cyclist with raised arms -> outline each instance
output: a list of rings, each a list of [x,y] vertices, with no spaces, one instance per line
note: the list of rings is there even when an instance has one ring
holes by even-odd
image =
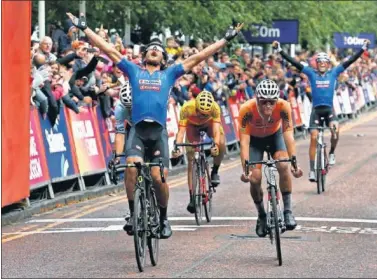
[[[245,175],[245,160],[251,161],[259,161],[263,160],[263,155],[267,148],[275,160],[290,158],[292,160],[291,171],[294,177],[298,178],[302,176],[302,170],[297,166],[296,149],[293,131],[293,124],[291,116],[291,108],[288,102],[279,98],[280,90],[278,86],[274,81],[266,79],[262,81],[257,85],[256,92],[256,99],[249,100],[241,106],[239,115],[240,129],[240,142],[241,150],[240,154],[243,171],[241,179],[245,183],[250,182],[250,193],[258,212],[258,217],[256,225],[256,232],[259,237],[265,237],[267,233],[267,215],[264,207],[263,196],[263,191],[261,187],[262,173],[260,164],[250,167],[249,177]],[[293,215],[291,204],[292,183],[289,168],[289,164],[285,162],[280,162],[276,164],[279,175],[279,185],[281,192],[284,205],[284,219],[287,230],[293,230],[297,224]]]
[[[165,177],[167,177],[169,161],[168,136],[166,129],[167,111],[168,100],[170,91],[177,79],[196,65],[216,53],[230,41],[237,36],[244,24],[239,24],[235,27],[231,26],[226,33],[223,39],[218,41],[180,63],[166,68],[167,54],[161,42],[157,39],[152,40],[147,46],[143,56],[144,68],[139,67],[125,58],[114,48],[89,28],[87,26],[86,20],[83,14],[78,18],[67,12],[74,25],[83,31],[90,41],[112,59],[117,66],[128,76],[132,89],[132,117],[133,124],[128,137],[126,147],[127,163],[142,162],[145,154],[148,160],[155,162],[162,158],[165,168]],[[158,167],[152,167],[151,173],[156,189],[156,193],[160,208],[161,238],[166,239],[173,234],[167,216],[167,210],[169,195],[169,188],[167,183],[162,183]],[[129,235],[133,235],[133,194],[137,173],[137,169],[127,168],[126,191],[131,215],[124,228]],[[144,154],[147,147],[149,152]]]
[[[200,131],[205,131],[209,137],[213,138],[214,143],[214,147],[211,148],[211,155],[214,157],[211,178],[212,186],[217,187],[220,182],[220,178],[218,172],[221,163],[225,153],[225,135],[221,123],[221,110],[219,106],[215,101],[211,92],[204,90],[193,100],[189,101],[184,104],[180,111],[179,129],[177,134],[176,141],[177,144],[182,143],[186,133],[186,141],[191,143],[200,141]],[[195,213],[195,209],[192,198],[193,189],[192,180],[192,162],[194,159],[194,150],[191,148],[186,148],[187,152],[188,166],[188,183],[190,199],[187,209],[190,213]],[[183,152],[180,149],[172,151],[173,157],[177,157]]]
[[[334,165],[336,161],[335,158],[335,149],[339,139],[339,127],[336,116],[333,111],[333,100],[337,79],[340,74],[360,57],[370,44],[370,40],[365,40],[361,50],[352,56],[351,58],[331,69],[330,68],[330,59],[327,53],[323,52],[318,53],[316,59],[317,65],[317,69],[307,66],[305,66],[291,57],[283,51],[278,41],[272,42],[272,47],[278,51],[284,59],[285,59],[298,69],[301,72],[307,75],[311,85],[312,91],[312,111],[309,122],[311,127],[318,127],[319,121],[321,117],[324,117],[326,125],[330,127],[335,127],[336,133],[332,130],[331,142],[331,146],[329,154],[329,164]],[[317,129],[311,129],[311,135],[309,151],[310,167],[309,180],[313,182],[316,181],[314,167],[316,148],[316,141],[318,133]]]

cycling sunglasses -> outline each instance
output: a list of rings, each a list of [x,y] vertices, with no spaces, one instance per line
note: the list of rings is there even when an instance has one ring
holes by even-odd
[[[329,63],[329,60],[325,59],[317,59],[317,62],[320,63]]]
[[[262,106],[267,106],[265,105],[270,104],[272,106],[276,104],[277,102],[277,100],[273,99],[260,99],[259,102]]]
[[[163,52],[161,53],[165,52],[163,48],[157,45],[153,45],[149,46],[146,50],[147,51],[151,50],[158,51]]]

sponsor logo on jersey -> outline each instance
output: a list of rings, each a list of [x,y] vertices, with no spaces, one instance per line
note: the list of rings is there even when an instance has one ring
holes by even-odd
[[[330,80],[316,80],[316,87],[319,88],[329,88],[330,86]]]

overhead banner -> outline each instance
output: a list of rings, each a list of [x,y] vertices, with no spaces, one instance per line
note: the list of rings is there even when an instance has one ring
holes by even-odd
[[[350,35],[350,34],[345,32],[343,33],[335,32],[333,37],[334,41],[334,45],[338,48],[355,48],[359,49],[362,47],[363,43],[366,39],[370,40],[370,44],[369,48],[372,49],[376,46],[375,45],[376,38],[374,33],[361,33],[354,36]]]
[[[271,43],[276,40],[283,44],[298,44],[299,26],[299,20],[274,20],[270,27],[266,25],[258,24],[252,24],[247,31],[242,31],[245,38],[250,44],[255,43]]]
[[[70,127],[72,132],[75,148],[77,159],[78,166],[79,170],[82,175],[93,173],[106,169],[105,162],[103,155],[102,148],[97,132],[98,128],[96,127],[97,123],[91,108],[83,107],[84,111],[77,114],[70,109],[65,109],[68,113],[70,121]]]
[[[30,186],[43,183],[49,181],[49,174],[46,159],[44,147],[42,138],[41,133],[41,129],[39,125],[38,116],[38,111],[34,108],[30,110],[30,169],[29,178],[30,182]]]
[[[74,156],[71,147],[68,133],[68,129],[67,122],[63,106],[61,107],[59,116],[56,120],[55,124],[52,126],[50,121],[48,118],[44,119],[41,116],[39,117],[42,131],[43,143],[44,143],[45,151],[50,177],[51,179],[62,178],[73,175],[79,173],[75,165],[73,160]]]

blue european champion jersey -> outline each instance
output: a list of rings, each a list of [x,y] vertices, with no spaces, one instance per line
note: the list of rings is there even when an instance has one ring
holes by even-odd
[[[333,98],[336,84],[339,74],[345,70],[342,64],[341,64],[328,71],[322,75],[309,66],[305,66],[301,72],[307,75],[311,85],[312,93],[313,107],[322,106],[326,106],[333,107]]]
[[[152,74],[133,63],[123,58],[116,66],[127,75],[132,88],[132,120],[135,125],[144,120],[152,120],[157,122],[161,125],[165,127],[166,125],[168,100],[170,91],[176,80],[185,73],[184,69],[182,64],[176,64],[161,71],[156,71]]]

